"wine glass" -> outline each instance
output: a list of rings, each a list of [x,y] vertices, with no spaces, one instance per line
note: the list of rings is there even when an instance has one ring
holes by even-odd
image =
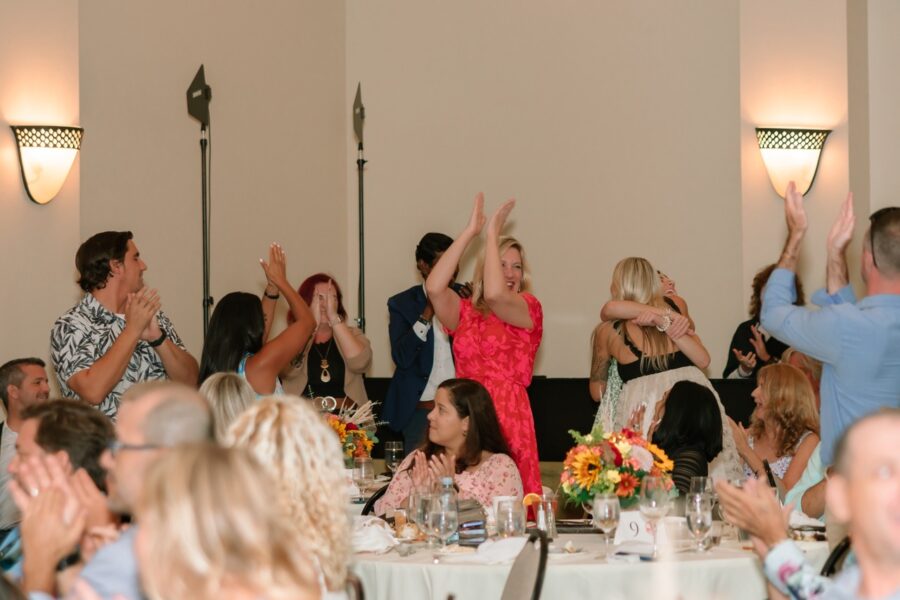
[[[613,493],[606,493],[596,495],[593,500],[592,507],[592,524],[603,532],[605,540],[605,555],[608,556],[610,548],[610,540],[612,533],[617,527],[620,514],[620,506],[618,497]]]
[[[367,490],[371,489],[374,482],[374,466],[371,457],[355,457],[353,473],[354,482],[357,486],[361,497],[365,497]]]
[[[697,552],[701,552],[705,551],[704,539],[712,526],[712,502],[710,497],[706,494],[689,494],[686,500],[685,509],[685,516],[688,528],[692,534],[697,544]]]
[[[392,475],[394,474],[402,461],[403,455],[403,443],[398,441],[389,441],[384,443],[384,455],[385,465]]]
[[[653,537],[653,559],[658,557],[658,522],[668,513],[670,505],[669,492],[662,477],[647,476],[642,479],[639,504],[641,514],[647,520],[650,525]]]
[[[428,517],[429,528],[431,533],[441,541],[441,550],[444,551],[450,538],[458,531],[458,513],[456,507],[443,502],[439,496],[433,495],[431,499]]]

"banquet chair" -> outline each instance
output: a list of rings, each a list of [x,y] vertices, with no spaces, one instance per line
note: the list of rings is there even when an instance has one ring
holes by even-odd
[[[374,506],[377,501],[385,494],[389,486],[385,485],[379,489],[368,499],[363,508],[361,514],[363,516],[371,514],[374,510]]]
[[[364,600],[365,596],[362,583],[358,576],[352,573],[348,573],[346,584],[349,600]]]
[[[545,532],[538,530],[531,530],[526,543],[514,561],[509,573],[500,600],[539,600],[547,564],[548,542]]]
[[[844,537],[834,548],[826,560],[821,571],[821,576],[831,577],[835,575],[842,567],[851,549],[851,542],[849,537]]]

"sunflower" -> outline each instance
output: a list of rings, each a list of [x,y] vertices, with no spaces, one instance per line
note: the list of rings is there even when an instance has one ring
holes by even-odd
[[[664,451],[654,444],[647,442],[647,449],[653,454],[656,459],[655,464],[662,472],[670,472],[674,469],[674,464]]]
[[[596,484],[601,472],[601,466],[600,457],[592,452],[582,452],[572,457],[572,463],[571,468],[575,483],[583,489],[589,490]]]

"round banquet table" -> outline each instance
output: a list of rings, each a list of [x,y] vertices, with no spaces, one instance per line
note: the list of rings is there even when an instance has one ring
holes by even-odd
[[[573,554],[550,553],[541,597],[551,599],[601,598],[615,600],[651,598],[655,600],[686,599],[760,600],[766,597],[766,585],[759,560],[751,550],[735,541],[723,541],[722,545],[702,554],[691,551],[683,551],[665,556],[654,562],[608,562],[602,558],[602,538],[597,534],[561,534],[552,545],[562,547],[570,540],[580,552]],[[434,565],[434,553],[423,546],[411,555],[403,558],[394,550],[384,554],[357,554],[352,568],[362,581],[367,599],[382,600],[446,600],[451,593],[458,600],[487,600],[500,598],[511,564],[495,565],[454,562],[452,556]],[[820,569],[828,555],[827,542],[797,542],[815,568]]]

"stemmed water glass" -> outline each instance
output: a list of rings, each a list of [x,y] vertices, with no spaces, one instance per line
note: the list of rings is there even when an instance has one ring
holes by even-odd
[[[697,552],[701,552],[705,551],[704,539],[712,526],[712,501],[709,495],[702,493],[688,495],[686,500],[685,509],[685,515],[688,528],[692,534],[697,544]]]
[[[670,504],[669,491],[663,478],[652,476],[647,476],[642,479],[639,505],[641,514],[647,520],[650,525],[653,537],[653,558],[658,558],[658,523],[669,512]]]
[[[401,463],[403,458],[403,443],[398,441],[387,441],[384,446],[384,455],[385,465],[392,475],[392,477]]]
[[[605,541],[605,556],[609,556],[610,544],[610,539],[618,524],[620,513],[620,505],[618,495],[611,493],[597,494],[593,499],[592,508],[592,524],[603,532]]]
[[[354,461],[353,476],[354,482],[358,487],[360,498],[365,498],[367,493],[371,488],[374,482],[374,466],[370,457],[356,457]]]

